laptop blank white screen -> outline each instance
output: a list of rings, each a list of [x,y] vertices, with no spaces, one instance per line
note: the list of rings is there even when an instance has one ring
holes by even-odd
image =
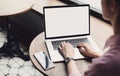
[[[81,35],[85,34],[89,34],[89,6],[75,6],[73,7],[64,7],[50,8],[46,8],[44,9],[45,19],[45,24],[46,34],[46,38],[61,37],[68,36]]]

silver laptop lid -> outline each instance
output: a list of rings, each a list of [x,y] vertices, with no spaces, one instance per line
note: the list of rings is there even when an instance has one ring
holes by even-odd
[[[48,7],[44,7],[45,25],[45,38],[49,39],[54,38],[72,37],[74,36],[89,35],[90,33],[90,20],[89,9],[89,5],[75,5],[73,6],[56,6]]]

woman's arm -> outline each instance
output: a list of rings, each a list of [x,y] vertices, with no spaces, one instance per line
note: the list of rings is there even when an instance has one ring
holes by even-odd
[[[68,76],[81,76],[79,71],[74,60],[72,60],[68,63],[67,64]]]
[[[66,42],[62,42],[60,46],[59,45],[60,52],[64,58],[64,59],[69,58],[69,61],[66,62],[65,60],[66,63],[67,65],[68,76],[80,76],[80,73],[73,58],[74,56],[74,49],[72,45],[70,43]]]

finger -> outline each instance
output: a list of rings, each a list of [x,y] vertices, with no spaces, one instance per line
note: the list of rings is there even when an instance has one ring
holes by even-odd
[[[69,46],[72,46],[71,43],[67,42],[68,47]]]
[[[64,47],[68,44],[64,41],[63,43]]]
[[[82,52],[85,51],[86,47],[87,46],[83,43],[79,43],[77,46],[77,47],[81,53]]]
[[[66,47],[64,41],[63,43],[62,41],[61,46],[58,47],[60,48],[62,52],[67,52],[65,51]]]
[[[59,52],[62,53],[65,51],[63,49],[60,45],[59,48],[60,49]]]
[[[64,45],[64,50],[65,48],[64,52],[67,57],[67,52],[66,48],[68,47],[68,43],[64,41],[63,43]]]
[[[64,46],[64,42],[61,42],[61,48],[62,48],[66,47]]]
[[[85,43],[79,43],[78,45],[77,43],[77,48],[85,47],[84,48],[86,47]]]
[[[69,45],[71,43],[67,42],[66,41],[66,45]]]
[[[59,48],[60,50],[59,51],[61,55],[65,58],[66,57],[65,52],[60,45]]]
[[[80,53],[81,52],[85,52],[85,50],[82,46],[81,48],[79,48]]]
[[[67,43],[68,45],[72,45],[68,42]]]
[[[59,45],[59,49],[62,50],[62,47],[60,46]]]
[[[78,43],[78,46],[85,46],[85,43]]]
[[[85,50],[81,49],[82,50],[79,50],[82,55],[87,58],[88,58],[87,54],[86,54]]]

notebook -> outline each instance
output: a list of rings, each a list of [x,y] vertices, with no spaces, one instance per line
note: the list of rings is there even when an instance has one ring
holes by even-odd
[[[83,42],[90,44],[93,48],[99,50],[99,48],[96,44],[92,38],[90,34],[90,18],[89,9],[90,9],[89,5],[73,5],[71,6],[50,6],[44,7],[45,30],[45,41],[48,52],[50,57],[53,62],[65,61],[64,60],[64,59],[59,52],[58,46],[59,46],[61,42],[66,41],[64,42],[68,42],[72,44],[75,50],[75,55],[74,59],[81,59],[85,57],[82,55],[81,55],[76,46],[78,43]]]

